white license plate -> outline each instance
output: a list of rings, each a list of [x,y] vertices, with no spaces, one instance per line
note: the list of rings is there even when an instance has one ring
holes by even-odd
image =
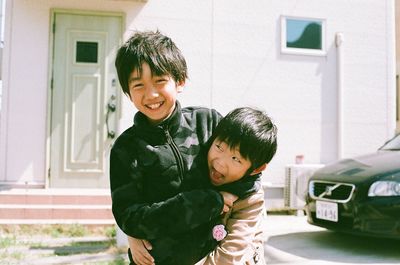
[[[316,201],[316,217],[319,219],[321,219],[336,222],[338,221],[338,205],[337,203],[321,201]]]

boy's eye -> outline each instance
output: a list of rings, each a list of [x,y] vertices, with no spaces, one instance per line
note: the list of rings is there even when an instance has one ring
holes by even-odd
[[[166,76],[161,76],[163,77],[158,77],[155,79],[155,83],[157,84],[161,84],[165,83],[169,81],[169,78]]]
[[[133,89],[139,89],[143,87],[143,84],[141,83],[133,83],[133,85],[132,83],[130,87]]]
[[[224,151],[223,150],[220,144],[215,144],[216,148],[220,151]]]
[[[241,160],[237,157],[233,156],[235,157],[232,157],[232,161],[233,160],[238,163],[241,163]]]
[[[155,81],[157,82],[155,83],[164,83],[168,81],[167,79],[159,79]]]

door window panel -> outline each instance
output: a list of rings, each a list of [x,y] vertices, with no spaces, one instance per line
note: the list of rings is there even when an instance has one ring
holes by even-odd
[[[97,63],[98,61],[98,44],[97,42],[93,42],[77,41],[76,44],[76,62],[79,63]]]

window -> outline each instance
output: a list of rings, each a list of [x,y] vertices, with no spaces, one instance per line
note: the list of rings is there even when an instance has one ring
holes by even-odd
[[[312,55],[322,56],[326,55],[325,44],[325,20],[319,19],[298,18],[294,17],[282,16],[281,19],[281,53],[293,54]]]
[[[96,42],[91,42],[77,41],[76,44],[76,62],[79,63],[97,63],[98,61],[98,43]]]

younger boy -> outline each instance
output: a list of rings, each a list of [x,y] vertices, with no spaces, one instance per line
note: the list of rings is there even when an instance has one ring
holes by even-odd
[[[252,192],[239,198],[233,205],[230,211],[224,215],[222,222],[228,232],[227,236],[222,240],[216,248],[197,264],[265,264],[263,246],[262,224],[264,211],[264,195],[260,180],[261,172],[272,159],[277,149],[277,129],[268,116],[261,111],[250,108],[239,108],[232,111],[220,121],[211,138],[207,155],[207,164],[203,166],[209,171],[189,172],[201,179],[208,175],[211,183],[218,190],[228,190],[233,193],[241,194],[243,190]],[[129,238],[130,245],[133,255],[137,254],[136,264],[152,264],[151,258],[143,245],[151,249],[151,244],[143,240],[144,245],[134,239]],[[188,244],[188,242],[181,241],[180,244]]]
[[[208,265],[217,264],[265,264],[263,242],[263,221],[265,213],[264,202],[264,194],[260,181],[261,173],[272,159],[277,149],[277,129],[268,116],[261,111],[249,108],[240,108],[234,110],[221,120],[213,134],[213,144],[208,153],[208,163],[211,182],[219,188],[233,181],[242,182],[250,176],[249,172],[258,172],[258,189],[248,196],[235,202],[229,212],[224,215],[223,222],[229,232],[226,238],[220,242],[219,246],[200,262],[198,264]]]

